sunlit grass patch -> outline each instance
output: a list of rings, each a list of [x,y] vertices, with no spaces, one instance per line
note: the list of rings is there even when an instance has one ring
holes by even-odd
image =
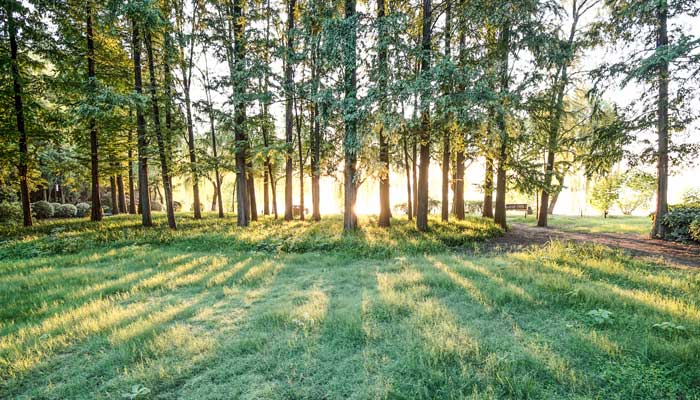
[[[639,235],[648,235],[651,229],[652,221],[648,216],[609,216],[607,219],[602,216],[576,216],[550,215],[548,219],[548,225],[551,227],[561,229],[565,231],[588,233],[617,233]],[[521,223],[535,226],[537,222],[537,216],[532,216],[524,217],[520,215],[509,216],[510,222]]]
[[[556,242],[517,253],[450,251],[468,248],[479,238],[498,233],[490,223],[475,219],[460,225],[433,224],[433,230],[422,237],[407,221],[395,220],[391,231],[374,228],[372,219],[363,219],[364,229],[343,235],[338,219],[326,223],[261,221],[246,231],[209,216],[202,222],[184,218],[177,233],[161,228],[143,231],[131,217],[114,218],[101,227],[119,232],[105,232],[86,222],[73,222],[58,232],[54,223],[30,232],[31,241],[78,240],[81,250],[52,253],[49,246],[28,257],[17,255],[28,249],[19,235],[2,245],[0,264],[0,398],[180,398],[351,399],[436,398],[700,399],[700,271],[667,268],[600,246]]]

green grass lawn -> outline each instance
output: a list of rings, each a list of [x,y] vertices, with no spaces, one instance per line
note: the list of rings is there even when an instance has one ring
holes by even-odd
[[[670,269],[634,259],[601,247],[556,244],[523,253],[482,253],[477,242],[501,232],[489,222],[474,218],[460,224],[432,222],[434,230],[422,238],[405,220],[397,220],[387,233],[372,226],[374,220],[361,220],[366,228],[356,234],[341,235],[341,219],[334,217],[319,223],[262,221],[243,231],[230,218],[222,222],[209,215],[203,222],[180,216],[180,231],[168,232],[160,215],[156,229],[144,230],[133,217],[113,217],[98,226],[82,221],[43,223],[30,231],[4,230],[0,247],[0,398],[112,399],[131,398],[158,399],[296,399],[511,398],[700,399],[700,274],[694,270]]]
[[[586,216],[584,217],[574,216],[550,215],[548,219],[549,226],[566,231],[590,233],[619,233],[641,235],[648,235],[651,229],[651,219],[647,216],[610,216],[606,219],[601,216]],[[531,225],[536,225],[537,217],[533,215],[525,217],[521,214],[519,215],[509,215],[509,222],[523,223]]]

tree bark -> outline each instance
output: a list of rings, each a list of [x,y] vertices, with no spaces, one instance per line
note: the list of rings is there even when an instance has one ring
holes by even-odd
[[[118,191],[118,200],[119,208],[121,213],[128,213],[126,202],[126,197],[125,192],[124,181],[123,177],[121,173],[117,175],[116,180]]]
[[[20,183],[20,192],[23,214],[23,225],[26,227],[33,225],[28,184],[28,138],[25,126],[21,78],[19,70],[17,35],[17,28],[14,19],[14,11],[12,3],[8,2],[5,7],[8,21],[8,28],[10,39],[11,69],[13,81],[14,106],[17,129],[19,136],[18,144],[19,148],[18,172]]]
[[[430,148],[430,126],[429,103],[428,93],[421,93],[421,123],[419,135],[420,157],[420,164],[418,188],[418,198],[417,207],[416,226],[419,231],[424,232],[428,230],[429,192],[428,194],[429,180]],[[421,45],[422,49],[421,62],[421,75],[425,75],[429,72],[431,65],[430,53],[431,51],[431,33],[432,19],[431,0],[423,0],[422,5],[423,10],[422,25],[422,36]]]
[[[345,126],[344,145],[345,160],[344,171],[344,231],[354,230],[358,227],[357,218],[355,211],[357,179],[356,173],[357,155],[358,148],[356,111],[357,107],[357,94],[356,25],[356,0],[345,0],[346,43],[344,43],[343,55],[344,67],[344,86],[345,92],[343,117]]]
[[[118,215],[120,214],[120,210],[118,202],[117,185],[116,181],[116,177],[112,174],[111,176],[110,174],[110,191],[112,206],[112,215]]]
[[[499,72],[501,104],[497,111],[496,123],[500,138],[500,143],[498,156],[496,197],[495,222],[500,225],[503,229],[507,229],[507,220],[505,203],[507,191],[506,176],[507,153],[508,147],[508,135],[505,116],[506,96],[508,92],[509,78],[509,69],[510,27],[508,23],[505,23],[500,33],[499,44],[500,56],[501,58]]]
[[[168,224],[171,229],[176,229],[177,227],[174,213],[171,180],[169,168],[167,151],[161,127],[160,118],[160,110],[158,102],[157,87],[157,81],[151,33],[147,31],[145,36],[145,40],[148,62],[153,123],[153,127],[155,132],[160,161],[162,182],[165,194],[165,202]]]
[[[98,143],[98,131],[96,122],[94,117],[90,117],[88,122],[90,133],[91,163],[91,178],[92,194],[91,221],[98,221],[102,220],[102,209],[100,199],[99,174]],[[87,52],[89,97],[91,98],[94,93],[96,76],[94,55],[93,20],[93,12],[91,0],[86,1],[86,15],[87,19],[86,24]]]
[[[247,160],[248,144],[248,139],[244,130],[244,126],[246,119],[246,103],[244,98],[245,84],[238,79],[235,84],[235,95],[234,128],[236,143],[236,148],[235,157],[236,161],[237,203],[237,226],[248,227],[251,218],[250,211],[250,198],[248,184]],[[242,0],[234,0],[233,5],[233,22],[232,20],[234,39],[234,67],[237,75],[241,76],[244,69],[245,56],[244,35],[244,22],[242,6]]]
[[[448,121],[443,133],[443,150],[442,165],[441,218],[445,222],[449,220],[449,177],[450,171],[449,169],[451,157],[450,140],[450,128],[451,116],[448,112]],[[451,23],[451,3],[449,0],[446,5],[444,42],[445,50],[445,56],[448,61],[451,57],[451,36],[452,32]],[[448,96],[451,89],[449,85],[445,85],[445,95]]]
[[[285,81],[285,141],[286,145],[285,160],[285,221],[291,221],[293,218],[292,200],[293,201],[292,185],[293,165],[292,160],[293,152],[293,75],[292,54],[294,50],[293,29],[294,31],[296,0],[288,0],[286,41],[287,40],[284,69]]]
[[[143,109],[140,102],[137,102],[136,108],[137,114],[137,142],[138,164],[139,211],[142,217],[142,226],[149,227],[153,225],[152,220],[150,204],[148,177],[148,163],[147,150],[148,142],[146,130],[146,123]],[[142,87],[141,52],[141,42],[140,31],[137,23],[134,20],[132,30],[132,39],[134,74],[134,85],[137,95],[141,96],[143,93]]]
[[[657,166],[657,197],[654,221],[651,237],[664,239],[667,233],[667,229],[663,222],[664,217],[668,214],[668,166],[669,158],[668,154],[669,138],[668,132],[669,108],[669,65],[667,57],[662,57],[658,69],[658,79],[659,89],[657,109],[657,133],[658,137]],[[667,24],[668,16],[668,5],[666,0],[660,0],[657,11],[657,41],[656,45],[657,51],[667,54],[668,38]]]
[[[407,134],[408,130],[405,130],[402,140],[403,141],[404,163],[406,174],[407,201],[407,214],[409,222],[413,219],[413,204],[412,200],[413,194],[411,186],[411,166],[409,161],[409,157],[407,141]]]
[[[247,186],[249,197],[250,213],[250,217],[251,221],[258,221],[258,215],[256,198],[255,189],[255,182],[253,168],[252,163],[248,161],[247,169],[248,177]]]
[[[298,149],[299,171],[299,212],[300,220],[305,220],[304,209],[305,205],[304,198],[304,168],[305,164],[303,154],[302,131],[302,109],[301,105],[297,105],[297,101],[295,98],[294,103],[296,111],[296,125]]]
[[[456,220],[465,220],[465,214],[464,190],[465,186],[465,156],[464,149],[460,147],[456,152],[455,178],[454,185],[454,209]]]
[[[390,201],[390,172],[389,145],[384,129],[383,122],[379,122],[383,125],[379,129],[379,154],[380,170],[379,179],[380,211],[378,222],[379,227],[389,227],[391,218]],[[378,78],[380,109],[380,121],[386,113],[386,92],[388,73],[387,69],[388,55],[386,43],[385,22],[385,4],[384,0],[377,0],[378,39],[378,51],[377,55],[378,71]]]

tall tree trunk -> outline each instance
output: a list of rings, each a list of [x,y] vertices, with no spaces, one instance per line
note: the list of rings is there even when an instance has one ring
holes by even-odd
[[[482,217],[487,218],[493,218],[493,157],[487,156],[485,160],[485,172],[483,189],[484,191],[484,197],[482,213]]]
[[[386,137],[383,122],[379,129],[379,153],[380,171],[379,180],[380,212],[378,222],[379,227],[389,227],[391,218],[390,201],[390,171],[389,148],[388,138]],[[377,37],[378,43],[377,63],[378,65],[378,78],[380,109],[380,120],[383,119],[386,113],[386,96],[388,73],[387,69],[388,55],[385,27],[385,0],[378,0],[377,5],[378,33]]]
[[[404,162],[404,166],[406,173],[407,202],[407,214],[409,222],[413,219],[413,204],[412,200],[413,194],[411,187],[411,168],[409,158],[408,146],[407,141],[407,130],[405,130],[402,138],[403,144]]]
[[[465,177],[465,155],[463,147],[456,151],[455,179],[454,182],[454,204],[453,204],[456,220],[465,220],[465,203],[464,199]]]
[[[508,135],[505,116],[506,98],[509,82],[509,71],[510,27],[508,23],[505,23],[500,33],[499,44],[500,56],[501,58],[499,72],[501,104],[497,111],[496,123],[500,139],[500,143],[498,155],[496,199],[495,222],[500,225],[503,229],[507,229],[506,207],[505,206],[507,190],[506,175],[506,170],[508,143]]]
[[[343,48],[344,74],[344,88],[345,94],[344,103],[344,113],[343,117],[345,126],[344,147],[345,164],[344,169],[344,231],[355,230],[358,226],[355,210],[356,200],[357,178],[356,174],[358,145],[356,112],[357,90],[356,31],[356,0],[345,0],[345,6],[346,42]]]
[[[558,188],[553,194],[551,198],[550,202],[548,206],[548,212],[549,216],[554,214],[554,210],[560,194],[563,189],[564,185],[564,180],[565,178],[563,174],[558,176],[557,175],[558,184]]]
[[[102,209],[100,199],[99,174],[98,143],[98,134],[97,125],[94,117],[90,117],[88,122],[90,133],[91,163],[91,178],[92,194],[91,221],[98,221],[102,220]],[[92,0],[86,1],[86,15],[87,19],[86,27],[87,49],[89,95],[90,99],[94,95],[96,75],[95,71],[93,25],[93,17]]]
[[[117,182],[118,194],[118,202],[120,210],[120,212],[124,213],[128,213],[126,202],[126,197],[125,193],[124,180],[122,174],[120,174],[122,173],[118,174],[116,178]]]
[[[217,187],[216,182],[213,182],[213,193],[212,200],[211,204],[210,211],[213,212],[217,210],[217,201],[218,197],[217,192]]]
[[[160,123],[160,111],[158,102],[157,87],[157,79],[156,75],[152,41],[150,32],[146,32],[145,40],[148,62],[152,111],[153,121],[153,126],[156,136],[161,167],[161,174],[163,186],[165,194],[165,204],[169,228],[173,229],[177,229],[174,213],[172,191],[168,160],[167,150]]]
[[[244,98],[245,87],[245,83],[237,79],[235,85],[235,95],[234,128],[236,143],[236,150],[235,157],[236,161],[237,203],[237,222],[238,226],[247,227],[250,222],[250,201],[248,183],[247,161],[248,151],[248,139],[244,129],[244,125],[246,120],[246,102]],[[244,38],[245,34],[244,29],[245,25],[242,6],[242,0],[234,0],[233,5],[233,21],[231,22],[233,26],[234,44],[234,60],[235,76],[242,76],[245,68],[245,51]]]
[[[321,124],[319,112],[319,103],[316,97],[319,88],[318,63],[318,40],[314,40],[312,54],[312,88],[314,96],[311,106],[311,121],[312,127],[310,135],[311,159],[311,180],[312,202],[312,220],[317,221],[321,220],[320,207],[320,168],[321,146]]]
[[[552,110],[548,128],[547,158],[546,163],[544,179],[544,188],[541,194],[537,226],[544,227],[548,226],[549,205],[552,181],[554,173],[556,153],[559,145],[559,135],[561,122],[564,112],[564,98],[567,86],[569,82],[568,73],[568,67],[573,55],[573,47],[579,15],[576,0],[573,3],[572,15],[573,19],[566,48],[565,56],[557,72],[555,80],[555,90],[552,101]]]
[[[202,73],[205,85],[205,93],[207,104],[207,108],[210,125],[210,130],[214,164],[216,197],[218,200],[218,218],[224,218],[223,203],[223,199],[221,193],[221,176],[219,168],[219,164],[217,140],[215,125],[215,119],[213,105],[213,101],[211,95],[211,86],[209,78],[209,74],[207,58],[205,53],[204,57],[205,67]]]
[[[420,147],[420,162],[416,224],[418,230],[424,232],[428,230],[429,195],[428,191],[429,185],[430,141],[430,129],[429,98],[426,90],[421,95],[421,123],[419,135]],[[431,65],[431,33],[432,19],[431,0],[423,0],[422,36],[421,45],[422,49],[421,62],[421,75],[428,75]]]
[[[412,131],[412,167],[413,195],[413,216],[416,217],[417,215],[418,193],[418,131]],[[414,105],[413,120],[416,121],[417,119],[418,101],[418,97],[417,93],[414,97]],[[419,73],[419,67],[416,72]]]
[[[13,80],[14,106],[18,135],[19,133],[19,149],[18,172],[20,180],[20,191],[23,214],[23,225],[26,227],[33,225],[28,184],[28,139],[25,126],[21,79],[19,69],[17,35],[17,29],[13,15],[14,11],[12,2],[7,2],[5,6],[8,22],[8,28],[10,39],[11,69]]]
[[[664,239],[667,233],[667,227],[662,223],[664,218],[668,213],[668,166],[669,158],[668,154],[669,138],[668,131],[669,109],[669,65],[667,57],[662,57],[658,67],[658,79],[659,89],[657,109],[658,156],[657,167],[657,198],[653,229],[652,228],[651,237]],[[660,0],[657,10],[657,18],[658,22],[657,31],[657,41],[656,45],[657,51],[662,51],[667,55],[668,37],[667,25],[668,15],[668,5],[666,0]]]
[[[304,205],[304,163],[302,139],[302,108],[300,104],[297,108],[297,102],[296,98],[294,102],[296,111],[296,124],[297,138],[298,148],[299,170],[299,199],[300,203],[299,205],[300,211],[299,210],[300,220],[305,220]]]
[[[129,127],[127,140],[128,142],[127,158],[128,176],[129,203],[128,208],[128,212],[133,215],[137,213],[136,208],[135,186],[133,166],[133,136],[132,129]],[[130,110],[130,116],[129,121],[132,122],[132,115]]]
[[[149,227],[153,225],[152,220],[150,204],[148,177],[148,143],[144,113],[141,103],[137,102],[136,108],[137,114],[137,141],[138,163],[139,210],[142,217],[142,226]],[[137,22],[133,21],[132,40],[134,71],[134,85],[136,93],[140,96],[143,92],[142,87],[141,47],[140,31]]]
[[[110,193],[112,205],[112,215],[119,215],[120,213],[120,207],[119,209],[117,190],[116,178],[114,174],[110,174]]]
[[[294,84],[293,79],[292,53],[294,52],[294,45],[293,34],[295,19],[296,0],[288,0],[287,19],[287,27],[286,38],[287,42],[284,67],[285,83],[285,139],[286,143],[285,162],[285,221],[289,221],[293,219],[292,198],[292,182],[293,166],[292,162],[293,152],[293,88]]]
[[[249,195],[250,215],[251,221],[258,221],[258,217],[257,204],[255,190],[255,183],[253,167],[251,162],[248,162],[247,169],[248,176],[247,187]]]
[[[442,221],[448,221],[449,217],[449,169],[451,157],[450,140],[450,131],[451,113],[448,113],[448,117],[447,126],[443,133],[443,153],[442,164],[441,217]],[[446,59],[451,60],[451,44],[452,26],[451,3],[449,0],[446,5],[444,45],[445,55]],[[451,89],[449,85],[445,85],[445,95],[448,96]]]

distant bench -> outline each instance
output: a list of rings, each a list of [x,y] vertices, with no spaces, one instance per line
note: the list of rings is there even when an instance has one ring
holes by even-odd
[[[532,209],[526,204],[506,204],[505,208],[506,208],[507,211],[512,211],[510,210],[517,211],[525,211],[525,216],[532,214]]]

